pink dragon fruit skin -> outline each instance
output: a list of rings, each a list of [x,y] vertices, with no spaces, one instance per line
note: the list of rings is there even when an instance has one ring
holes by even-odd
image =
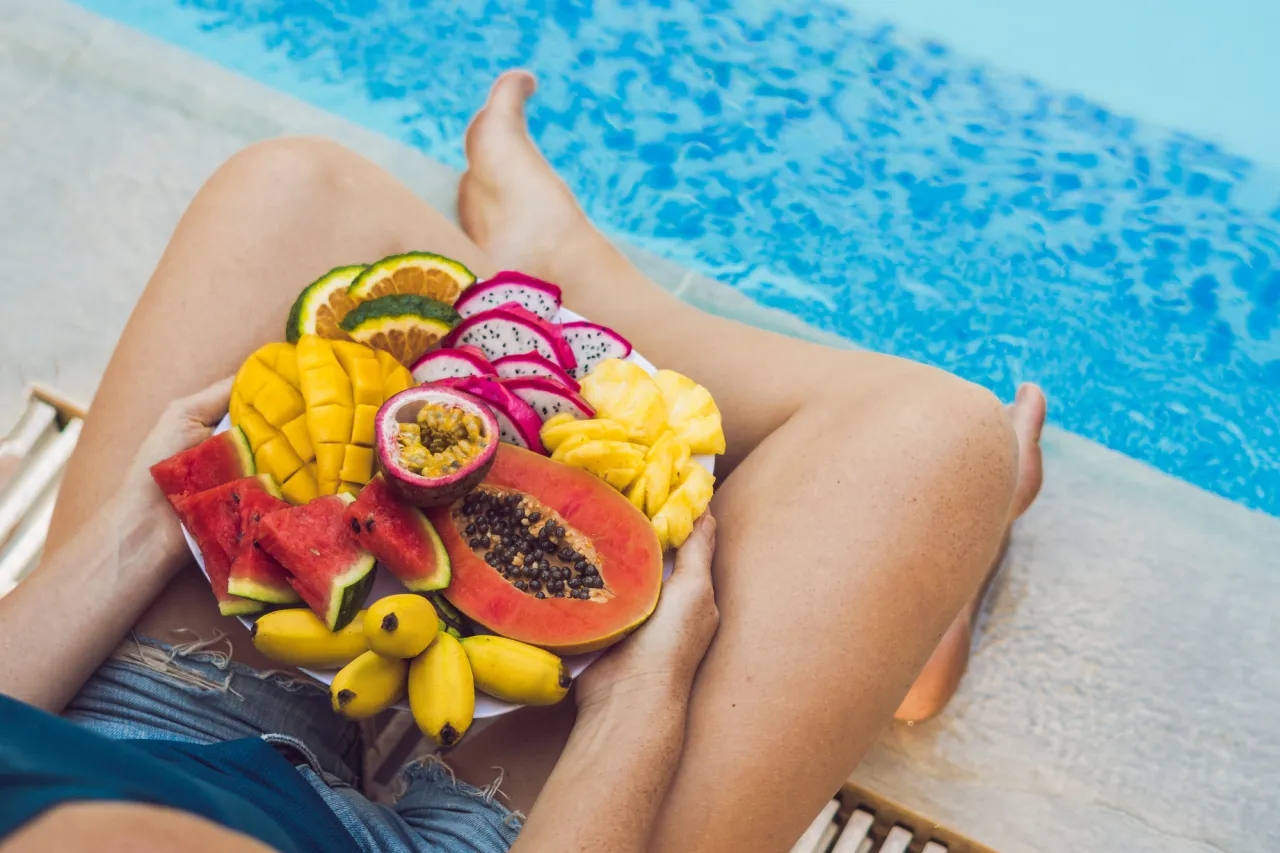
[[[528,376],[543,376],[557,381],[575,392],[580,391],[580,385],[576,380],[556,364],[535,353],[531,352],[501,358],[492,363],[500,378],[514,378]]]
[[[479,348],[490,363],[505,356],[534,352],[570,371],[576,364],[572,351],[560,335],[558,327],[543,320],[515,303],[508,304],[479,313],[464,320],[449,333],[442,342],[443,347],[456,347],[460,345],[471,345]]]
[[[501,384],[531,406],[543,422],[560,413],[567,413],[578,419],[589,419],[594,417],[595,411],[580,395],[552,379],[539,375],[500,380]]]
[[[514,302],[544,320],[550,321],[562,304],[561,290],[558,286],[515,271],[504,271],[483,282],[477,283],[465,290],[454,306],[461,317],[466,318],[486,310]]]
[[[545,455],[546,451],[540,439],[541,419],[531,406],[491,376],[470,376],[440,380],[433,384],[449,387],[472,395],[487,405],[498,421],[501,441]]]
[[[555,360],[566,370],[573,370],[577,365],[576,355],[573,349],[563,337],[562,325],[544,320],[517,303],[506,303],[496,310],[504,310],[513,315],[524,318],[527,322],[539,324],[550,338],[555,351]]]
[[[496,370],[477,347],[465,346],[435,350],[424,355],[413,364],[411,371],[414,379],[420,383],[428,383],[447,378],[457,378],[480,375],[496,375]]]
[[[612,358],[625,358],[632,353],[631,343],[610,328],[583,321],[577,321],[561,325],[561,336],[574,352],[577,365],[566,370],[576,379],[584,378],[599,362]]]

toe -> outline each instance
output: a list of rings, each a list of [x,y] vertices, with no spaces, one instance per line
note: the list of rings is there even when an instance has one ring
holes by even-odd
[[[536,88],[536,80],[529,72],[521,70],[511,70],[500,75],[491,88],[486,108],[493,111],[495,116],[524,125],[524,105]]]
[[[465,151],[468,161],[474,162],[478,157],[490,156],[501,160],[504,156],[493,149],[510,148],[509,141],[514,133],[522,137],[526,136],[525,103],[536,87],[536,81],[527,71],[506,71],[494,82],[485,105],[476,115],[468,128],[465,139]]]

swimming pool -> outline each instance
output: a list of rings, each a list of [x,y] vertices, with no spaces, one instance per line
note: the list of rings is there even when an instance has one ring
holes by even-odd
[[[1009,396],[1019,380],[1036,379],[1050,392],[1055,423],[1234,500],[1280,516],[1280,183],[1246,160],[1191,137],[1158,128],[988,67],[820,1],[779,6],[747,0],[596,5],[560,0],[469,0],[448,4],[355,0],[80,0],[83,4],[460,166],[462,131],[498,70],[529,66],[543,83],[529,116],[535,136],[593,217],[614,233],[724,281],[756,299],[862,345],[939,365]]]

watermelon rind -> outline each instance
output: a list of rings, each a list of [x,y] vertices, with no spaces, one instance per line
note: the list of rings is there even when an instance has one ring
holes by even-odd
[[[232,426],[226,431],[235,450],[246,477],[256,475],[256,464],[251,446],[243,430],[237,426]],[[269,491],[273,488],[272,494],[279,496],[279,490],[278,486],[269,487]],[[274,477],[271,482],[274,483]]]
[[[401,580],[409,590],[417,592],[427,592],[441,590],[449,585],[452,575],[450,558],[441,538],[435,528],[422,512],[415,508],[415,514],[420,518],[423,531],[430,540],[436,567],[435,572],[424,578],[414,581]]]
[[[330,590],[330,598],[325,620],[331,631],[340,630],[352,621],[363,605],[371,589],[375,576],[376,559],[366,551],[344,572],[334,577]],[[357,499],[350,494],[342,493],[337,496],[348,506]]]
[[[351,622],[364,605],[375,579],[375,561],[371,555],[366,558],[362,558],[346,572],[336,578],[334,587],[331,591],[330,603],[325,620],[331,631],[339,631]],[[341,589],[341,594],[334,594],[335,589]]]
[[[346,514],[362,547],[374,554],[380,564],[409,590],[416,592],[432,592],[447,587],[451,579],[451,567],[448,552],[435,528],[419,508],[399,499],[389,486],[384,474],[380,473],[373,477],[352,504]],[[391,542],[388,538],[388,531],[397,531],[401,520],[407,521],[411,530],[416,527],[421,537],[398,537],[409,541]],[[433,571],[424,575],[411,560],[423,551],[430,552]],[[362,520],[374,526],[361,529]]]

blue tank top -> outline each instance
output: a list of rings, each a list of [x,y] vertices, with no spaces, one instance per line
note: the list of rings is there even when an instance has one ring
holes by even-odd
[[[267,742],[252,738],[207,745],[168,741],[114,741],[0,694],[0,840],[47,811],[67,802],[116,801],[163,806],[191,813],[254,838],[284,853],[358,853],[359,848],[331,810],[297,770]]]

